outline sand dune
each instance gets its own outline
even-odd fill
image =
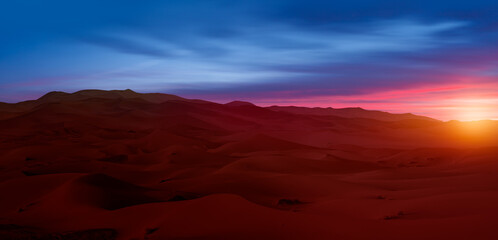
[[[320,109],[285,107],[262,108],[250,103],[237,101],[221,104],[163,94],[140,94],[130,90],[118,91],[83,90],[75,93],[51,92],[37,100],[0,106],[0,239],[421,239],[498,239],[495,222],[498,211],[498,123],[493,121],[471,122],[445,122],[409,114],[398,115],[355,108],[347,109]]]

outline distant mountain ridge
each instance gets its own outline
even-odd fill
[[[60,91],[53,91],[46,94],[35,100],[30,100],[17,103],[0,103],[0,111],[10,111],[15,112],[20,111],[24,111],[37,106],[41,104],[61,102],[78,101],[95,98],[106,99],[139,99],[153,103],[160,103],[168,101],[192,101],[175,95],[159,93],[138,93],[130,89],[122,90],[105,90],[89,89],[87,90],[82,90],[72,93],[68,93]]]
[[[45,103],[50,103],[72,101],[79,101],[96,98],[105,99],[138,99],[153,103],[161,103],[169,101],[180,101],[200,103],[211,103],[210,101],[187,99],[176,95],[160,93],[138,93],[129,89],[123,90],[101,90],[91,89],[89,90],[83,90],[72,93],[68,93],[59,91],[53,91],[46,94],[36,100],[32,100],[16,103],[0,103],[0,111],[7,112],[13,112],[24,111]],[[293,114],[327,116],[335,116],[345,118],[364,118],[385,121],[415,120],[440,121],[428,117],[416,115],[410,113],[400,114],[394,114],[386,112],[373,110],[367,110],[360,108],[316,108],[289,106],[273,106],[263,108],[277,112],[284,112]],[[231,107],[245,107],[250,106],[260,108],[251,102],[237,101],[233,101],[223,105]]]
[[[187,99],[174,95],[159,93],[138,93],[129,89],[123,90],[112,90],[108,91],[102,90],[96,90],[92,89],[90,90],[83,90],[72,93],[67,93],[58,91],[50,92],[41,97],[37,101],[45,102],[66,101],[76,101],[91,98],[117,99],[121,98],[126,99],[134,99],[132,98],[142,99],[149,102],[155,103],[159,103],[172,100],[187,100]]]
[[[307,107],[285,106],[271,106],[266,108],[274,111],[285,112],[296,114],[309,115],[330,116],[334,116],[348,118],[366,118],[384,121],[416,120],[440,121],[435,119],[428,117],[416,115],[410,113],[396,114],[382,111],[374,110],[368,110],[361,108],[357,107],[345,108],[328,108],[312,107],[314,108]]]

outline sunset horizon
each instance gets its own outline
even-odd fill
[[[428,117],[443,121],[460,121],[467,122],[487,120],[498,120],[498,117],[494,117],[493,113],[493,105],[489,106],[483,105],[477,105],[485,100],[475,98],[461,99],[450,99],[453,101],[469,102],[474,104],[462,105],[456,107],[446,106],[433,107],[433,111],[444,109],[450,109],[444,114],[436,114],[429,110],[424,111],[413,108],[411,110],[404,108],[396,108],[397,106],[393,108],[389,108],[384,105],[381,107],[376,104],[356,105],[348,105],[349,103],[341,102],[345,98],[335,97],[334,100],[330,100],[330,97],[320,101],[316,99],[312,99],[312,101],[298,101],[289,99],[283,100],[269,101],[262,99],[259,100],[248,97],[246,98],[222,99],[215,98],[211,99],[208,98],[203,100],[211,101],[222,104],[234,101],[246,101],[262,107],[281,106],[290,106],[310,108],[333,108],[337,109],[346,108],[361,108],[366,110],[381,111],[397,114],[414,114]],[[15,102],[5,102],[8,103],[14,104],[19,102],[35,100],[51,92],[58,92],[57,90],[44,93],[40,95],[34,95],[25,99]],[[190,96],[178,96],[194,99],[202,99],[203,96],[196,95]],[[107,89],[107,91],[118,91],[131,90],[135,92],[139,92],[132,89],[127,88],[125,89]],[[104,90],[102,89],[81,89],[70,93],[88,90]],[[140,92],[142,93],[152,93],[171,94],[167,92]]]

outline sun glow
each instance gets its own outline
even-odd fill
[[[486,107],[462,107],[457,114],[457,119],[461,121],[476,121],[489,119],[489,109]]]
[[[455,119],[460,120],[456,132],[467,141],[475,143],[480,143],[490,141],[493,136],[491,133],[497,131],[496,126],[492,121],[495,113],[496,107],[497,99],[479,99],[476,98],[472,99],[460,99],[453,101],[456,105],[453,109]]]
[[[474,144],[482,144],[487,143],[496,142],[496,134],[494,134],[498,129],[496,125],[493,121],[482,120],[480,121],[458,122],[457,121],[454,129],[455,137],[459,138],[464,142]]]
[[[496,99],[458,99],[457,102],[458,107],[455,107],[455,120],[466,121],[492,120],[495,109],[492,104],[496,102]]]

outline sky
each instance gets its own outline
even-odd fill
[[[0,102],[15,102],[37,98],[50,91],[74,92],[83,89],[130,89],[140,92],[160,92],[224,103],[234,100],[249,101],[262,106],[285,105],[320,107],[359,107],[400,113],[409,112],[446,120],[454,119],[463,120],[498,119],[498,0],[455,1],[445,0],[436,1],[362,0],[334,1],[306,0],[199,0],[97,1],[25,0],[21,1],[3,1],[0,5]]]

